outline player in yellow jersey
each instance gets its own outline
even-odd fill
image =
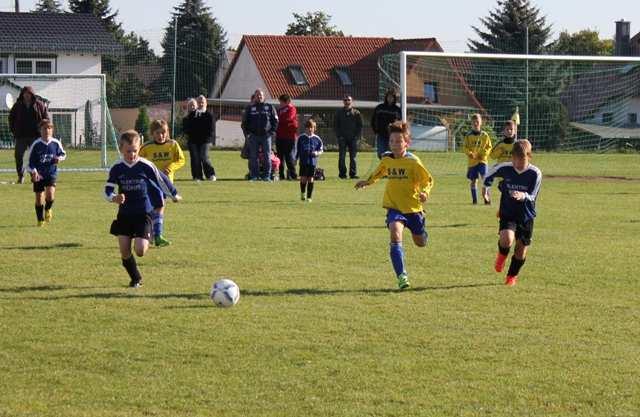
[[[357,182],[354,188],[359,189],[371,185],[386,176],[387,180],[383,200],[383,207],[387,209],[386,223],[390,233],[390,259],[397,277],[398,288],[404,289],[409,287],[408,275],[404,265],[404,254],[402,244],[403,232],[405,227],[410,229],[415,244],[420,247],[426,247],[428,236],[425,226],[425,218],[423,208],[423,204],[427,199],[433,184],[433,179],[418,157],[408,152],[407,149],[411,141],[408,124],[398,121],[389,125],[389,143],[390,151],[383,154],[379,165],[367,180]]]
[[[486,175],[487,169],[488,157],[492,148],[491,140],[488,134],[481,130],[482,124],[482,119],[481,115],[476,113],[472,115],[472,130],[464,137],[463,148],[463,152],[468,156],[468,164],[467,177],[470,181],[470,188],[473,204],[477,204],[477,184],[478,178],[482,178]],[[483,187],[482,192],[485,199],[485,204],[490,204],[490,200],[486,200],[486,187]]]
[[[154,140],[143,145],[140,150],[139,155],[144,158],[149,160],[155,164],[159,171],[163,173],[173,182],[175,172],[185,165],[185,158],[182,150],[178,142],[169,138],[169,131],[167,122],[163,120],[154,120],[150,126],[150,132]],[[158,247],[167,246],[172,243],[163,237],[164,215],[164,206],[154,210],[153,219],[154,244]],[[172,197],[174,201],[178,201],[182,198],[177,194]]]
[[[498,164],[505,162],[510,162],[512,159],[511,155],[514,143],[516,141],[517,133],[517,123],[513,120],[508,120],[505,124],[503,131],[503,138],[491,149],[490,158],[495,161],[494,167]],[[489,187],[485,187],[484,197],[485,201],[490,201],[489,191]]]

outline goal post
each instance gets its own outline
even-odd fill
[[[428,133],[425,150],[454,151],[459,145],[463,135],[469,126],[469,116],[474,113],[481,113],[494,139],[499,139],[505,122],[513,118],[519,125],[519,138],[527,137],[537,149],[553,151],[596,152],[640,150],[640,57],[519,55],[425,52],[402,51],[398,54],[386,55],[381,61],[381,71],[392,76],[389,85],[399,87],[403,120],[411,123],[413,131],[433,132],[440,145],[429,144]]]
[[[0,74],[0,148],[13,148],[14,140],[8,124],[8,114],[18,98],[22,87],[31,86],[37,96],[45,102],[54,125],[54,137],[61,140],[65,148],[86,151],[74,154],[80,157],[61,165],[60,171],[92,171],[105,170],[118,156],[117,147],[115,142],[106,97],[106,77],[102,74]],[[14,171],[13,158],[3,157],[0,166],[0,172]]]

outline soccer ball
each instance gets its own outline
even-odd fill
[[[229,279],[225,278],[214,283],[210,292],[210,297],[216,306],[221,307],[231,307],[239,302],[240,294],[240,290],[236,283]]]

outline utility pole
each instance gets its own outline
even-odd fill
[[[172,85],[171,115],[171,138],[175,137],[175,116],[176,82],[176,72],[177,64],[176,66],[177,54],[177,15],[174,18],[174,34],[173,57]]]
[[[15,13],[20,13],[19,0],[15,0],[14,5],[15,3]]]
[[[529,61],[528,57],[529,53],[529,29],[528,22],[526,26],[525,37],[525,41],[526,45],[525,48],[525,52],[527,56],[526,63],[526,86],[525,109],[525,137],[529,139]]]

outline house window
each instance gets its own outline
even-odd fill
[[[352,86],[353,84],[352,80],[348,71],[347,68],[341,67],[336,67],[335,70],[337,76],[342,86]]]
[[[291,76],[294,82],[294,84],[299,85],[307,85],[308,83],[304,73],[301,66],[296,65],[294,66],[289,66],[288,69]]]
[[[436,103],[438,102],[438,98],[437,83],[435,82],[426,82],[425,81],[423,90],[424,94],[425,101],[429,103]]]
[[[613,121],[613,113],[603,113],[602,116],[602,123],[606,125],[610,125]]]
[[[16,73],[21,74],[29,74],[33,73],[32,70],[32,62],[30,61],[21,60],[17,60],[15,64]]]
[[[35,61],[35,73],[38,74],[51,74],[53,73],[52,69],[53,65],[52,66],[52,61]]]
[[[54,61],[53,59],[16,59],[15,63],[16,67],[16,73],[23,74],[52,74]]]
[[[638,123],[638,114],[636,113],[629,113],[628,116],[628,123],[632,125],[637,125]]]

